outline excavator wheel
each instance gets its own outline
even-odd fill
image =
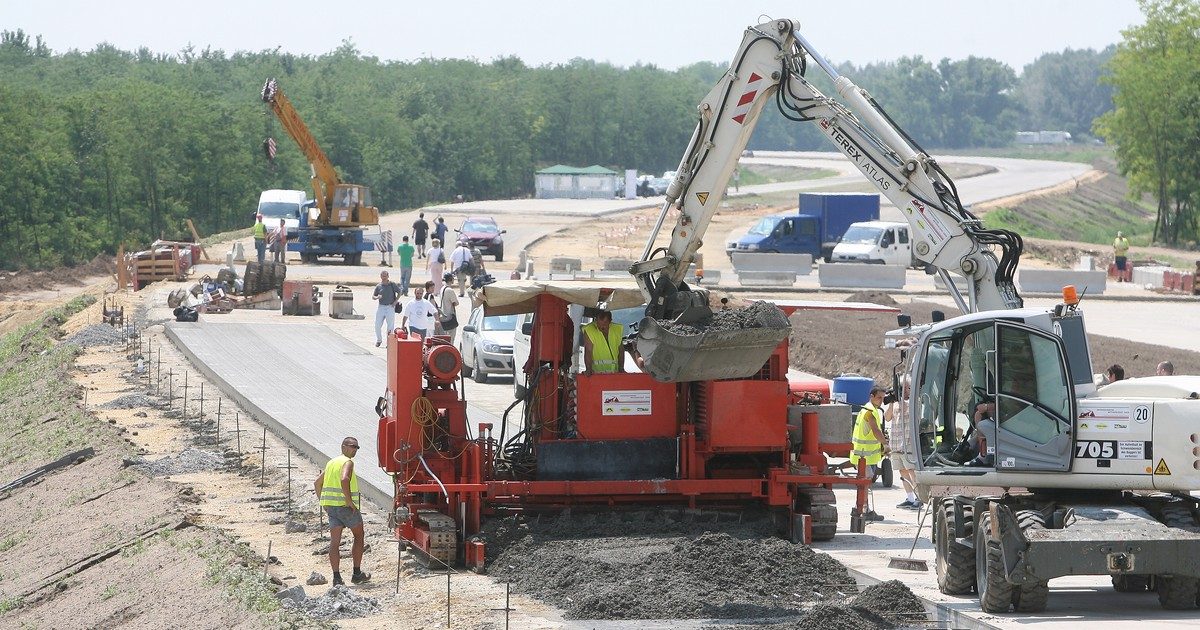
[[[979,515],[975,531],[976,571],[976,584],[982,610],[987,613],[1000,614],[1009,612],[1014,598],[1014,585],[1007,581],[1002,550],[999,542],[989,540],[991,514],[985,511]]]
[[[1037,580],[1014,586],[1013,591],[1013,605],[1016,612],[1030,613],[1044,611],[1048,600],[1049,592],[1047,580]],[[1033,530],[1046,528],[1046,522],[1043,513],[1035,510],[1019,510],[1015,515],[1023,533],[1027,534]]]
[[[1166,610],[1181,610],[1194,609],[1200,596],[1200,581],[1193,577],[1158,575],[1155,580],[1160,604]],[[1160,515],[1160,521],[1169,527],[1197,531],[1197,524],[1189,506],[1180,502],[1164,506]]]
[[[975,564],[976,560],[974,548],[954,539],[954,526],[955,512],[953,499],[942,499],[934,515],[934,532],[936,555],[935,565],[939,589],[942,593],[955,595],[968,594],[974,590],[976,577]],[[972,504],[964,504],[963,509],[963,529],[966,536],[970,537],[974,535],[973,508]]]

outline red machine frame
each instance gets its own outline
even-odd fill
[[[858,477],[844,477],[827,470],[826,452],[837,456],[849,451],[848,444],[821,445],[817,413],[803,413],[801,449],[792,449],[787,436],[787,405],[795,399],[786,379],[788,348],[785,338],[758,374],[748,379],[665,384],[654,383],[648,374],[570,376],[561,366],[575,354],[563,332],[571,327],[566,301],[548,293],[537,294],[531,348],[533,370],[529,382],[533,418],[542,419],[531,431],[535,449],[548,442],[594,442],[605,439],[669,438],[677,445],[675,478],[581,480],[502,479],[494,465],[498,447],[491,423],[480,423],[474,439],[467,433],[466,403],[456,385],[462,359],[447,339],[410,336],[400,329],[388,338],[388,390],[379,407],[379,463],[395,479],[395,531],[428,557],[449,564],[457,561],[460,548],[468,568],[483,569],[484,544],[476,538],[485,516],[501,512],[564,508],[579,505],[679,504],[688,506],[762,504],[787,516],[782,531],[796,543],[812,540],[811,503],[832,503],[832,484],[851,484],[857,487],[856,509],[862,514],[869,482],[860,467]],[[573,405],[573,394],[597,390],[587,379],[612,379],[622,387],[637,387],[640,380],[652,394],[673,387],[669,424],[664,422],[661,406],[645,424],[610,424],[596,436],[587,437],[583,428],[602,426],[580,405]],[[566,427],[564,408],[578,417],[577,425]],[[861,518],[853,528],[862,530]]]

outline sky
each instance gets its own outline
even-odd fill
[[[104,42],[132,51],[144,46],[157,53],[176,53],[185,47],[256,51],[279,48],[288,53],[318,55],[331,51],[349,38],[362,54],[390,61],[407,61],[425,57],[474,59],[485,62],[504,56],[518,56],[531,66],[561,63],[580,57],[627,67],[641,62],[670,70],[699,61],[730,62],[745,28],[769,18],[792,18],[817,52],[834,63],[849,62],[859,65],[919,55],[934,62],[943,58],[962,59],[972,55],[997,59],[1019,72],[1043,53],[1087,48],[1100,49],[1121,40],[1121,30],[1143,22],[1135,0],[925,0],[902,2],[873,0],[837,1],[659,0],[540,1],[522,0],[412,2],[408,0],[289,0],[207,0],[179,2],[168,0],[0,0],[0,29],[40,35],[54,52],[87,51]]]

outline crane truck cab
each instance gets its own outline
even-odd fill
[[[852,224],[832,251],[831,262],[849,262],[912,266],[913,260],[908,227],[907,223],[878,221],[866,221]]]

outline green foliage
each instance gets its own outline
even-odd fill
[[[1093,120],[1112,108],[1113,89],[1111,85],[1101,80],[1106,74],[1105,66],[1115,54],[1116,46],[1110,46],[1101,51],[1068,49],[1061,52],[1043,54],[1025,68],[1015,94],[1016,99],[1022,105],[1021,128],[1025,130],[1066,130],[1076,139],[1089,138]]]
[[[7,30],[0,34],[0,190],[6,191],[0,226],[0,269],[82,263],[100,252],[144,248],[155,238],[188,239],[183,220],[190,217],[201,234],[227,233],[248,227],[259,192],[267,188],[309,189],[307,160],[257,97],[264,80],[275,77],[345,181],[370,185],[377,206],[386,211],[463,197],[470,199],[516,197],[532,194],[534,171],[550,164],[602,165],[656,173],[675,167],[696,123],[696,105],[726,70],[726,65],[702,62],[670,72],[648,64],[624,68],[582,59],[532,68],[512,56],[489,61],[428,59],[411,62],[386,62],[360,54],[350,41],[321,56],[299,56],[276,50],[234,53],[189,47],[172,56],[143,49],[130,52],[103,43],[90,51],[53,54],[42,39]],[[875,96],[902,128],[927,149],[1008,145],[1022,115],[1014,71],[993,59],[941,60],[935,64],[920,57],[841,69]],[[829,149],[828,141],[811,125],[789,122],[769,102],[749,147],[753,149]],[[275,137],[279,152],[271,165],[261,148],[266,136]],[[808,73],[827,95],[835,92],[814,65]]]
[[[0,437],[0,452],[0,456],[11,462],[45,461],[88,445],[101,433],[99,425],[89,421],[76,402],[79,396],[78,388],[67,372],[80,350],[75,344],[55,344],[59,325],[71,315],[95,301],[93,296],[85,296],[71,301],[62,308],[48,312],[38,321],[18,329],[0,339]],[[49,413],[57,417],[53,429],[27,432],[20,431]]]
[[[0,615],[4,614],[22,607],[24,604],[24,600],[19,597],[8,597],[0,599]]]
[[[1146,23],[1128,29],[1110,63],[1115,109],[1104,114],[1095,122],[1096,133],[1116,142],[1119,168],[1129,181],[1131,194],[1152,194],[1158,201],[1153,240],[1173,244],[1195,239],[1199,233],[1197,204],[1200,199],[1200,100],[1200,5],[1194,0],[1142,0],[1139,4],[1146,17]]]

